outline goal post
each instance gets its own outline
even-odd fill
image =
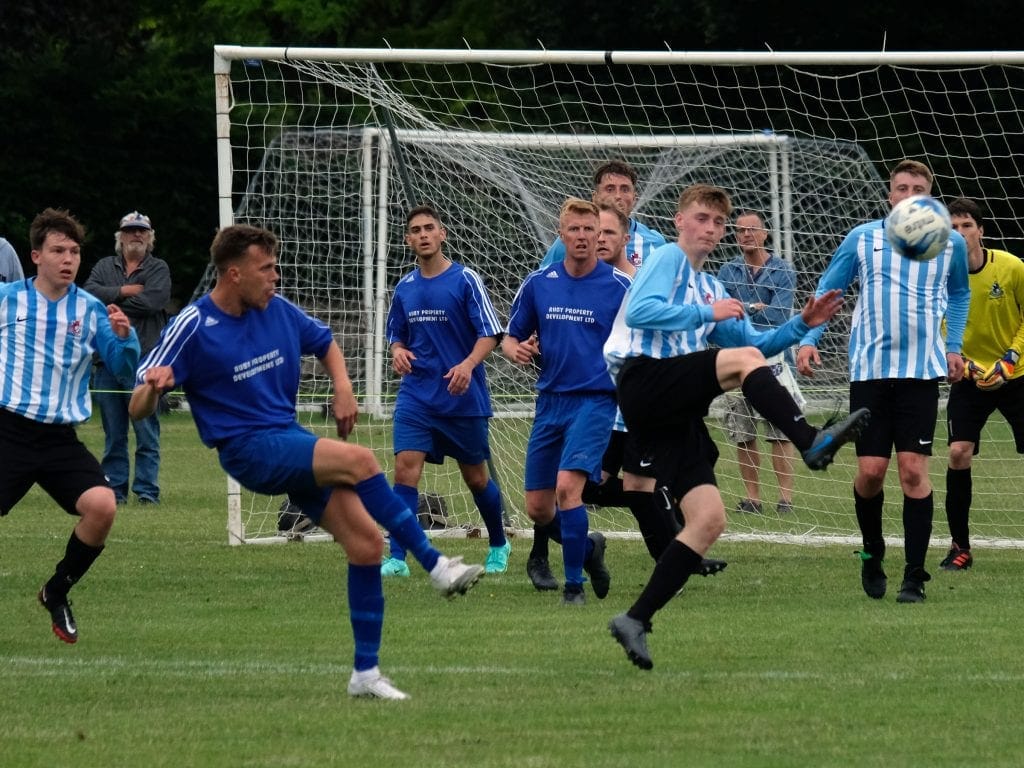
[[[683,53],[264,48],[218,46],[215,50],[220,216],[222,224],[243,221],[270,227],[281,238],[281,293],[330,324],[346,355],[363,416],[352,437],[371,447],[390,478],[393,462],[389,421],[397,387],[383,334],[392,287],[414,263],[403,242],[405,211],[422,200],[436,204],[448,228],[447,255],[481,272],[498,312],[505,317],[515,291],[554,239],[559,204],[568,195],[590,197],[592,169],[614,156],[629,160],[639,172],[637,219],[674,240],[672,219],[680,190],[691,182],[712,182],[728,189],[737,207],[764,211],[772,233],[770,247],[793,264],[798,274],[798,304],[807,298],[835,246],[854,224],[885,214],[888,169],[905,156],[924,160],[935,170],[937,197],[975,196],[993,213],[985,234],[1008,250],[1024,254],[1024,239],[1015,212],[1023,202],[1021,121],[1014,107],[1024,86],[1024,54],[973,53]],[[774,514],[776,481],[765,449],[761,480],[765,515],[730,518],[731,533],[796,541],[853,539],[857,529],[850,492],[855,461],[849,450],[825,473],[797,472],[794,515]],[[522,507],[522,462],[533,410],[533,375],[493,353],[486,364],[496,414],[491,426],[494,469],[513,528],[529,529]],[[979,541],[1024,543],[1010,503],[1024,484],[1012,438],[997,414],[988,427],[975,468],[974,530]],[[824,374],[801,383],[817,414],[846,407],[846,311],[823,340]],[[257,497],[229,483],[229,540],[233,543],[285,540],[275,526],[281,500]],[[448,524],[431,535],[479,535],[481,523],[453,462],[427,468],[419,489],[447,500]],[[303,368],[300,419],[319,433],[330,435],[327,385],[312,362]],[[722,455],[716,472],[730,510],[743,495],[734,448],[724,441],[713,412],[710,421]],[[936,536],[942,535],[946,432],[940,418],[931,475],[936,492]],[[591,524],[611,535],[636,535],[628,510],[594,509]],[[899,487],[887,493],[887,530],[900,530]],[[739,252],[729,233],[706,267],[712,271]]]

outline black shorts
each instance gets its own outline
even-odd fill
[[[856,442],[856,455],[891,458],[893,450],[931,456],[938,412],[939,380],[899,379],[881,379],[850,383],[850,411],[865,407],[870,409],[872,417]]]
[[[619,468],[637,476],[649,478],[656,478],[656,473],[654,457],[639,446],[634,435],[629,432],[613,431],[605,457],[607,462],[602,468],[610,474],[617,474]],[[613,458],[609,456],[610,452],[617,460],[615,473],[610,470]]]
[[[667,486],[675,498],[680,499],[690,490],[700,485],[717,485],[713,469],[719,454],[704,422],[711,402],[722,393],[716,374],[717,350],[707,350],[683,356],[661,359],[642,357],[630,359],[624,364],[617,381],[620,407],[630,436],[635,443],[638,461],[654,459],[657,484]]]
[[[37,484],[68,513],[77,515],[76,504],[82,494],[95,486],[109,487],[99,463],[79,439],[73,426],[37,422],[0,409],[0,515],[6,515],[25,495],[33,484]]]
[[[1012,429],[1017,453],[1024,454],[1024,378],[1017,378],[1009,381],[998,389],[987,391],[978,389],[973,382],[962,381],[951,384],[947,410],[948,443],[965,441],[974,443],[973,453],[977,455],[980,448],[981,431],[991,414],[998,409]]]

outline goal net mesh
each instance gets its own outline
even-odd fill
[[[394,285],[415,263],[403,241],[406,210],[427,201],[440,210],[448,230],[446,254],[481,273],[500,316],[505,317],[520,282],[536,266],[555,236],[558,208],[567,195],[590,197],[594,167],[611,158],[623,158],[635,166],[640,178],[634,216],[672,241],[678,192],[694,181],[727,188],[737,208],[763,210],[772,233],[769,247],[794,265],[798,275],[797,306],[803,303],[843,235],[856,224],[885,214],[888,169],[905,156],[926,161],[936,174],[934,195],[976,197],[990,210],[987,243],[1022,253],[1020,224],[1013,213],[1022,203],[1020,100],[1024,70],[1012,65],[679,65],[552,62],[500,63],[410,60],[346,61],[339,53],[328,57],[240,58],[217,77],[231,168],[220,179],[235,220],[269,227],[281,237],[280,293],[330,324],[346,356],[362,413],[354,438],[372,448],[390,478],[393,466],[390,416],[399,379],[392,373],[382,327]],[[730,515],[729,533],[797,540],[858,539],[852,504],[853,450],[844,450],[826,473],[797,469],[793,513],[776,514],[777,485],[766,444],[760,441],[763,515]],[[491,423],[492,468],[502,491],[510,528],[530,529],[523,507],[523,459],[533,413],[534,376],[495,353],[485,362],[496,414]],[[973,538],[1010,546],[1024,541],[1015,506],[1023,482],[1012,436],[998,413],[987,426],[974,468]],[[822,341],[822,371],[801,383],[814,422],[847,407],[846,349],[849,315],[844,309]],[[481,522],[454,462],[426,468],[419,490],[445,499],[447,526],[431,534],[480,535]],[[232,541],[277,541],[280,500],[240,491],[230,525]],[[304,368],[299,419],[322,435],[330,435],[329,385],[312,359]],[[708,420],[719,445],[718,481],[730,511],[745,495],[735,454],[720,430],[717,407]],[[931,480],[936,492],[936,539],[944,537],[945,433],[944,412],[937,427]],[[593,508],[590,526],[614,535],[634,535],[635,525],[627,509]],[[902,497],[892,471],[886,497],[886,532],[901,531]],[[705,268],[712,272],[739,252],[730,231]],[[210,288],[210,274],[196,295]]]

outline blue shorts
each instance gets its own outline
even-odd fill
[[[616,404],[613,394],[551,394],[541,393],[537,401],[534,421],[526,452],[524,486],[527,491],[551,489],[556,488],[558,472],[564,470],[581,471],[596,483],[600,480],[602,459],[615,420]]]
[[[243,486],[257,493],[269,495],[287,494],[291,502],[299,506],[307,517],[318,524],[333,488],[317,486],[313,471],[313,451],[318,437],[296,423],[288,427],[262,429],[224,442],[217,450],[221,467]]]
[[[426,453],[426,461],[435,464],[442,464],[446,456],[454,459],[461,464],[472,466],[479,465],[490,458],[489,443],[489,417],[437,417],[418,413],[411,409],[402,409],[395,412],[393,427],[393,447],[395,455],[403,451],[416,451]]]

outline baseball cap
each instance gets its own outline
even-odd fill
[[[119,229],[137,229],[152,230],[151,222],[149,217],[136,211],[132,211],[120,219]]]

